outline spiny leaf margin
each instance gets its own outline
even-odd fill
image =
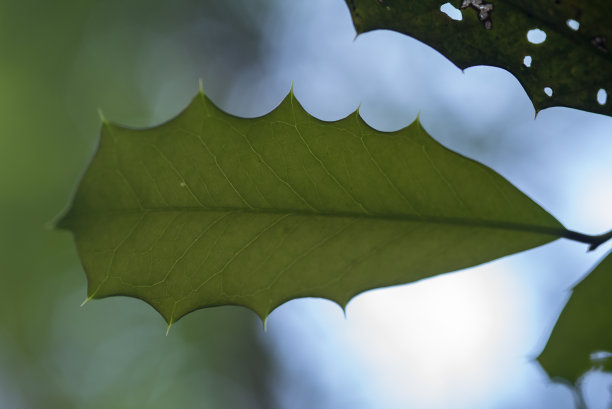
[[[104,122],[98,150],[81,182],[69,211],[59,220],[58,227],[72,231],[88,280],[88,299],[119,295],[139,298],[153,306],[171,324],[195,309],[223,305],[242,305],[252,310],[263,319],[283,302],[300,297],[323,297],[344,307],[353,296],[370,289],[412,282],[442,273],[469,267],[549,242],[568,233],[561,224],[497,173],[481,164],[444,148],[425,132],[418,120],[400,131],[385,133],[370,128],[357,113],[335,122],[321,122],[302,109],[291,92],[276,109],[261,118],[239,119],[220,110],[201,91],[184,111],[169,122],[150,129],[135,130]]]

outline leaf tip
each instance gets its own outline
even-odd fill
[[[263,329],[264,333],[267,333],[267,325],[268,317],[264,317],[266,318],[262,318]]]
[[[80,307],[84,307],[89,301],[93,299],[93,295],[89,295],[80,305]]]
[[[44,224],[44,229],[47,230],[61,229],[61,228],[62,227],[58,228],[58,224],[62,221],[61,220],[57,221],[55,219],[50,221],[49,221]]]
[[[45,227],[48,229],[66,230],[71,231],[72,229],[72,225],[71,221],[72,219],[70,209],[61,213],[54,219],[46,223]]]
[[[267,310],[261,310],[252,306],[244,305],[247,309],[254,312],[256,316],[261,320],[262,326],[264,332],[267,332],[267,324],[268,318],[270,314],[270,310],[266,309]]]
[[[109,125],[110,123],[106,117],[105,116],[101,108],[98,108],[98,113],[100,120],[103,125]]]
[[[294,84],[292,80],[289,93],[289,97],[292,99],[296,98],[295,97],[294,88]]]
[[[330,301],[339,306],[341,310],[345,320],[347,319],[347,307],[349,303],[357,294],[351,297],[340,299],[335,299],[329,298]]]
[[[198,92],[202,97],[204,94],[203,79],[201,78],[199,78],[198,83],[199,84],[198,89],[199,87]]]

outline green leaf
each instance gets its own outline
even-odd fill
[[[612,3],[608,0],[594,0],[587,2],[576,0],[452,0],[452,4],[458,8],[464,5],[461,21],[453,20],[439,10],[445,0],[346,0],[357,32],[362,33],[377,29],[389,29],[403,33],[422,41],[437,50],[462,69],[476,65],[488,65],[504,68],[517,77],[531,99],[537,111],[550,106],[564,106],[608,115],[612,114]],[[528,41],[527,32],[534,29],[540,29],[546,33],[546,40],[540,44],[534,44]],[[597,95],[600,89],[605,90],[609,96],[603,105],[597,102]],[[577,32],[570,27],[567,20],[574,20],[580,24]],[[544,90],[545,86],[551,88],[554,93],[549,98]],[[492,7],[492,11],[477,12],[478,7]],[[531,57],[531,64],[528,68],[524,63],[525,56]]]
[[[541,364],[551,377],[560,377],[575,383],[582,374],[595,367],[608,371],[612,370],[612,360],[592,354],[603,352],[612,352],[612,253],[608,255],[589,275],[576,285],[569,301],[559,318],[544,350],[538,359]]]
[[[201,92],[184,112],[166,124],[147,130],[129,129],[104,122],[98,150],[77,191],[72,207],[58,225],[72,231],[88,278],[89,299],[121,294],[139,298],[151,304],[170,323],[196,308],[231,304],[249,307],[263,319],[277,306],[296,297],[324,297],[344,306],[355,295],[368,289],[405,283],[471,266],[546,243],[567,233],[555,219],[495,172],[434,142],[417,121],[403,130],[385,134],[368,127],[357,113],[336,122],[323,122],[307,114],[290,94],[273,112],[256,119],[241,119],[221,112]]]

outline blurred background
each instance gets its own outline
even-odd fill
[[[271,111],[293,87],[298,100],[312,116],[335,121],[359,108],[364,119],[377,130],[396,130],[409,124],[418,116],[429,133],[448,147],[493,167],[570,228],[595,235],[612,228],[612,118],[565,108],[551,108],[537,114],[517,80],[502,69],[475,66],[462,72],[437,52],[415,40],[393,32],[377,31],[356,37],[347,7],[342,0],[254,0],[208,1],[110,0],[0,1],[0,364],[0,408],[418,408],[574,408],[571,388],[550,380],[533,358],[540,353],[569,294],[567,290],[611,248],[610,243],[589,254],[585,246],[563,240],[475,268],[403,286],[367,292],[350,301],[346,315],[332,302],[316,299],[293,300],[271,313],[266,330],[252,312],[234,306],[201,310],[184,317],[165,337],[166,325],[153,309],[138,300],[116,297],[79,306],[86,296],[86,282],[70,234],[51,229],[53,219],[65,208],[96,147],[100,124],[98,109],[111,121],[135,127],[153,126],[178,114],[197,92],[199,78],[207,95],[221,108],[238,116],[255,117]],[[583,390],[590,408],[604,408],[610,404],[611,376],[593,371],[584,377]]]

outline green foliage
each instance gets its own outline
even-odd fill
[[[608,254],[606,258],[585,278],[574,288],[573,293],[569,301],[556,324],[545,349],[538,359],[551,377],[562,377],[575,383],[583,373],[594,367],[608,371],[612,369],[612,363],[608,356],[590,356],[594,353],[606,351],[612,351],[612,319],[610,313],[612,309],[612,255]]]
[[[465,3],[461,21],[454,21],[439,10],[444,1],[436,0],[409,1],[405,0],[346,0],[357,32],[362,33],[377,29],[390,29],[409,35],[426,43],[440,52],[461,68],[477,65],[489,65],[503,68],[514,74],[522,84],[537,110],[557,105],[610,115],[612,111],[611,97],[603,106],[596,101],[598,90],[603,89],[612,95],[612,57],[610,41],[612,37],[612,10],[609,0],[594,0],[586,3],[578,0],[565,0],[561,1],[543,0],[451,1],[455,6],[460,7]],[[527,31],[539,28],[548,35],[542,44],[533,44],[527,40]],[[568,20],[576,20],[580,25],[577,32],[568,26]],[[554,93],[550,97],[544,92],[544,87],[550,87]],[[531,64],[528,68],[524,63],[525,56],[531,57]],[[488,7],[479,14],[478,7]]]
[[[264,319],[275,307],[293,298],[311,296],[328,298],[343,306],[356,294],[372,288],[406,283],[485,262],[574,234],[564,229],[555,219],[493,170],[442,147],[423,130],[418,120],[405,129],[391,133],[378,132],[367,126],[357,113],[337,122],[321,122],[305,112],[290,94],[272,113],[258,119],[241,119],[221,112],[201,92],[184,112],[166,124],[147,130],[128,129],[104,122],[99,148],[77,191],[73,206],[58,224],[74,233],[78,251],[87,273],[89,299],[121,294],[139,298],[151,304],[170,324],[196,308],[229,304],[247,306]]]

